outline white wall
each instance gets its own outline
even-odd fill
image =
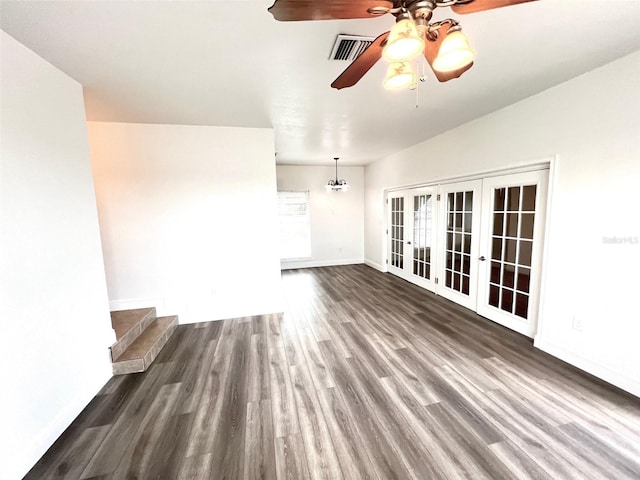
[[[0,478],[15,479],[23,476],[101,388],[111,375],[107,348],[115,339],[111,329],[85,120],[82,87],[9,36],[0,31],[1,51],[1,136],[2,142],[0,166],[0,311],[3,361],[0,399]]]
[[[282,311],[280,281],[275,164],[272,129],[132,124],[89,122],[89,137],[95,180],[109,296],[113,310],[150,305],[157,306],[159,314],[178,314],[181,323],[202,321]]]
[[[338,171],[340,179],[346,179],[351,189],[345,192],[327,192],[325,186],[329,179],[335,178],[335,167],[319,166],[299,166],[277,165],[277,190],[310,191],[311,248],[311,259],[282,261],[282,268],[295,268],[362,263],[364,259],[364,167],[347,167],[339,166]]]
[[[640,51],[523,101],[372,164],[366,168],[365,221],[365,257],[374,264],[382,264],[383,188],[412,184],[470,173],[512,166],[558,154],[559,158],[548,236],[543,306],[535,345],[627,390],[640,396],[640,316],[636,299],[640,290],[640,244],[603,244],[603,237],[631,237],[640,239],[640,198],[637,193],[640,181]],[[582,332],[572,328],[574,316],[583,322]]]

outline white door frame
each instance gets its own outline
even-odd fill
[[[479,239],[480,225],[480,213],[482,180],[477,179],[440,185],[438,191],[439,199],[438,218],[442,220],[438,224],[437,279],[437,288],[436,293],[474,311],[476,307]],[[456,192],[473,192],[471,211],[460,214],[456,213],[454,217],[461,218],[464,226],[466,217],[471,217],[471,227],[462,226],[463,231],[466,227],[468,232],[453,232],[454,238],[468,237],[470,233],[471,241],[468,255],[464,253],[464,246],[462,255],[454,252],[452,256],[460,256],[463,264],[465,256],[469,262],[469,285],[467,295],[447,286],[447,274],[450,266],[447,261],[448,235],[452,235],[448,232],[458,227],[452,229],[448,228],[451,221],[448,217],[448,194]],[[456,239],[454,243],[458,244]]]
[[[436,261],[435,254],[438,237],[434,227],[437,223],[437,211],[436,198],[437,192],[435,186],[425,186],[402,190],[396,190],[386,193],[386,212],[387,224],[386,235],[387,239],[386,246],[389,259],[386,263],[387,271],[430,291],[436,291]],[[431,236],[432,240],[431,253],[431,274],[429,279],[420,276],[413,273],[415,247],[414,222],[414,198],[419,195],[431,195],[432,203]],[[395,266],[393,260],[393,251],[391,243],[394,236],[393,228],[395,223],[392,219],[394,198],[403,198],[403,223],[404,227],[403,244],[403,264],[402,268]]]
[[[507,175],[489,178],[483,180],[481,241],[479,255],[487,260],[479,262],[477,313],[495,322],[529,337],[533,337],[537,330],[537,323],[540,295],[540,281],[541,275],[548,189],[548,170]],[[506,188],[520,185],[536,185],[535,219],[533,233],[533,245],[531,262],[528,313],[526,319],[505,312],[488,304],[488,286],[491,273],[493,214],[494,191],[498,188]]]
[[[405,268],[407,262],[406,253],[408,250],[406,242],[407,233],[406,232],[408,223],[407,220],[407,205],[405,191],[397,191],[389,192],[386,197],[385,213],[387,221],[386,237],[387,253],[386,267],[388,272],[400,277],[406,279]],[[399,252],[394,251],[392,242],[397,242],[395,228],[401,222],[403,230],[402,240],[397,246],[402,246],[402,267],[395,265],[396,260],[393,256]],[[403,203],[402,208],[402,214],[400,218],[393,218],[395,210],[393,209],[394,199],[402,199]]]

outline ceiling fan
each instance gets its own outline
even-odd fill
[[[384,86],[391,89],[415,86],[416,78],[409,61],[423,54],[439,82],[445,82],[459,77],[472,66],[475,55],[462,31],[459,23],[454,18],[430,23],[435,8],[450,7],[457,14],[466,14],[529,2],[534,0],[274,0],[274,4],[267,10],[279,21],[354,19],[372,18],[387,14],[395,15],[396,23],[391,30],[380,35],[359,55],[330,86],[339,89],[354,86],[381,57],[390,62]]]

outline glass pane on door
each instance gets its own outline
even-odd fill
[[[530,285],[537,185],[522,185],[510,187],[494,188],[493,193],[491,252],[488,301],[489,305],[527,320],[529,307]]]
[[[391,228],[391,265],[398,268],[402,269],[404,265],[404,197],[391,198],[391,220],[390,224]]]
[[[445,286],[465,295],[469,295],[470,287],[472,221],[473,191],[464,191],[462,192],[452,192],[447,194],[446,215],[447,223],[446,227],[445,258]]]
[[[433,232],[432,224],[433,216],[433,206],[432,195],[428,194],[414,195],[413,216],[413,268],[412,273],[422,278],[430,279],[432,262],[431,257],[432,238]]]

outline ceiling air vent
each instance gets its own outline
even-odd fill
[[[373,37],[369,37],[349,35],[341,35],[343,34],[337,36],[336,40],[331,53],[330,60],[343,60],[352,61],[360,55],[367,47],[371,45],[374,39]]]

